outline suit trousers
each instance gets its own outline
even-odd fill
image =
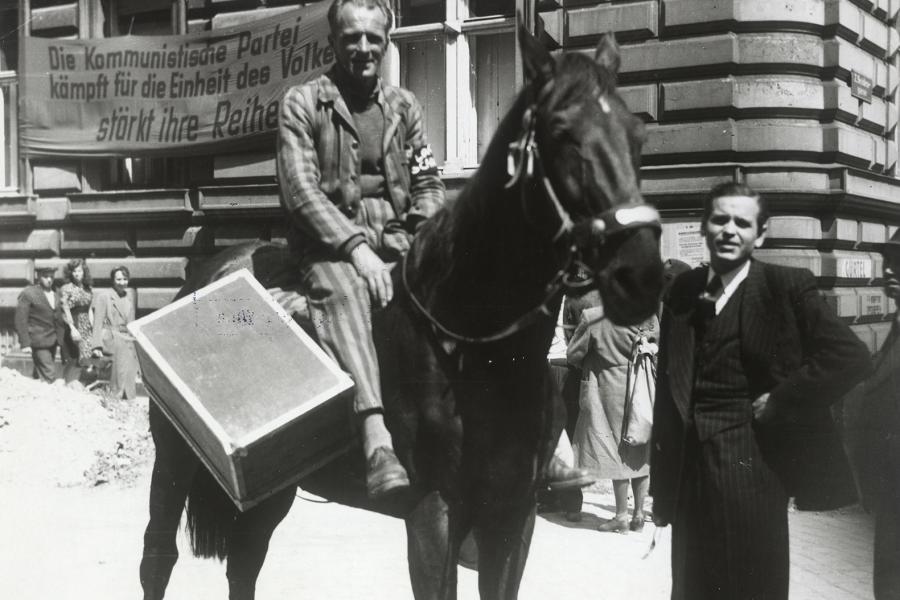
[[[673,600],[787,600],[789,583],[789,549],[787,511],[788,497],[780,481],[762,458],[752,423],[748,422],[720,432],[701,442],[693,428],[687,434],[683,477],[673,527],[672,550]]]
[[[33,370],[32,377],[51,384],[56,378],[57,371],[55,363],[56,348],[55,344],[52,348],[38,348],[32,347],[32,354]]]
[[[345,370],[350,374],[356,386],[356,393],[353,409],[358,414],[382,409],[380,374],[372,330],[371,302],[367,285],[351,263],[343,261],[321,261],[305,264],[302,269],[302,283],[308,299],[311,319],[319,341],[325,351]]]
[[[895,470],[881,475],[887,479],[876,501],[875,511],[875,532],[873,573],[875,600],[900,600],[900,486],[895,478]],[[893,464],[892,460],[887,464]]]

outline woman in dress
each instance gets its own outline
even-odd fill
[[[84,259],[73,259],[68,262],[64,271],[66,282],[60,289],[60,301],[64,319],[67,325],[67,334],[63,342],[68,350],[62,355],[68,359],[64,365],[64,377],[67,384],[80,380],[81,368],[91,357],[92,325],[93,321],[92,300],[92,279],[87,265]]]
[[[574,433],[573,445],[577,466],[586,469],[599,478],[612,479],[616,505],[616,516],[598,527],[602,531],[639,531],[643,529],[644,520],[643,505],[648,489],[650,444],[632,445],[624,443],[622,438],[625,407],[627,375],[635,340],[642,336],[650,342],[656,342],[659,334],[659,323],[656,315],[636,326],[617,326],[604,317],[603,306],[584,309],[567,351],[567,359],[570,365],[581,369],[582,373],[579,401],[580,410]],[[634,493],[634,507],[630,523],[628,517],[628,494],[629,482]]]
[[[116,399],[120,399],[124,392],[125,398],[132,399],[136,397],[136,381],[138,370],[138,364],[133,338],[125,326],[135,319],[135,306],[132,298],[128,295],[129,271],[124,265],[113,268],[110,275],[113,287],[98,294],[95,304],[95,316],[92,346],[94,356],[112,355],[113,367],[110,383],[110,395]]]

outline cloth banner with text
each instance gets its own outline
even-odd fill
[[[232,148],[276,131],[279,102],[287,88],[320,75],[335,61],[328,39],[327,13],[328,4],[323,2],[242,25],[182,36],[126,36],[102,39],[63,40],[28,37],[24,46],[25,72],[20,77],[22,100],[20,139],[24,153],[34,156],[130,156],[144,154],[187,154],[201,149]]]

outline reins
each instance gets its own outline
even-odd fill
[[[569,261],[554,277],[546,286],[547,291],[541,303],[518,318],[506,327],[490,335],[474,337],[456,333],[445,326],[426,308],[413,292],[408,282],[407,269],[408,257],[412,252],[412,248],[403,258],[401,269],[401,276],[404,289],[416,308],[438,331],[457,342],[478,344],[494,342],[507,338],[531,325],[541,318],[546,317],[554,317],[548,307],[553,298],[565,288],[565,279],[573,254],[569,255]]]

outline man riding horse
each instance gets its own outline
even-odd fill
[[[453,202],[443,203],[443,190],[422,132],[422,113],[411,93],[378,81],[377,68],[387,43],[392,14],[383,0],[335,0],[330,19],[337,64],[322,78],[289,91],[282,106],[278,167],[284,205],[289,211],[292,260],[281,245],[259,241],[231,247],[198,265],[177,296],[181,298],[236,270],[247,267],[265,288],[281,285],[286,264],[299,276],[321,344],[354,376],[360,395],[356,404],[369,463],[368,490],[376,498],[409,485],[409,492],[375,502],[380,510],[395,503],[406,522],[410,581],[417,600],[456,598],[456,565],[462,539],[472,531],[479,550],[479,588],[482,598],[512,600],[517,595],[534,526],[535,490],[547,484],[581,485],[585,472],[546,462],[559,431],[546,358],[562,293],[573,286],[572,271],[586,268],[614,323],[640,322],[657,309],[661,283],[658,213],[642,202],[638,182],[643,127],[615,91],[618,51],[612,36],[602,36],[593,59],[576,52],[556,59],[519,23],[518,35],[526,84],[492,138],[479,167]],[[247,511],[239,512],[154,402],[150,404],[150,423],[156,451],[140,575],[146,599],[161,599],[178,556],[175,537],[187,498],[187,521],[194,555],[225,559],[230,599],[252,600],[271,536],[294,502],[295,489],[281,490]],[[403,264],[389,273],[387,263],[403,257]],[[349,473],[330,473],[346,485]]]
[[[337,62],[327,73],[310,82],[288,89],[280,113],[277,162],[281,199],[289,220],[289,245],[300,266],[300,280],[305,282],[311,316],[319,342],[356,382],[355,413],[359,419],[366,462],[366,488],[373,499],[409,485],[408,474],[395,455],[391,436],[385,425],[378,362],[372,336],[371,310],[385,307],[393,296],[390,267],[407,252],[417,227],[443,204],[444,188],[426,138],[421,106],[410,91],[383,83],[378,74],[394,18],[386,0],[335,0],[329,9],[330,39]],[[586,474],[554,460],[549,477],[555,482],[584,482]]]

